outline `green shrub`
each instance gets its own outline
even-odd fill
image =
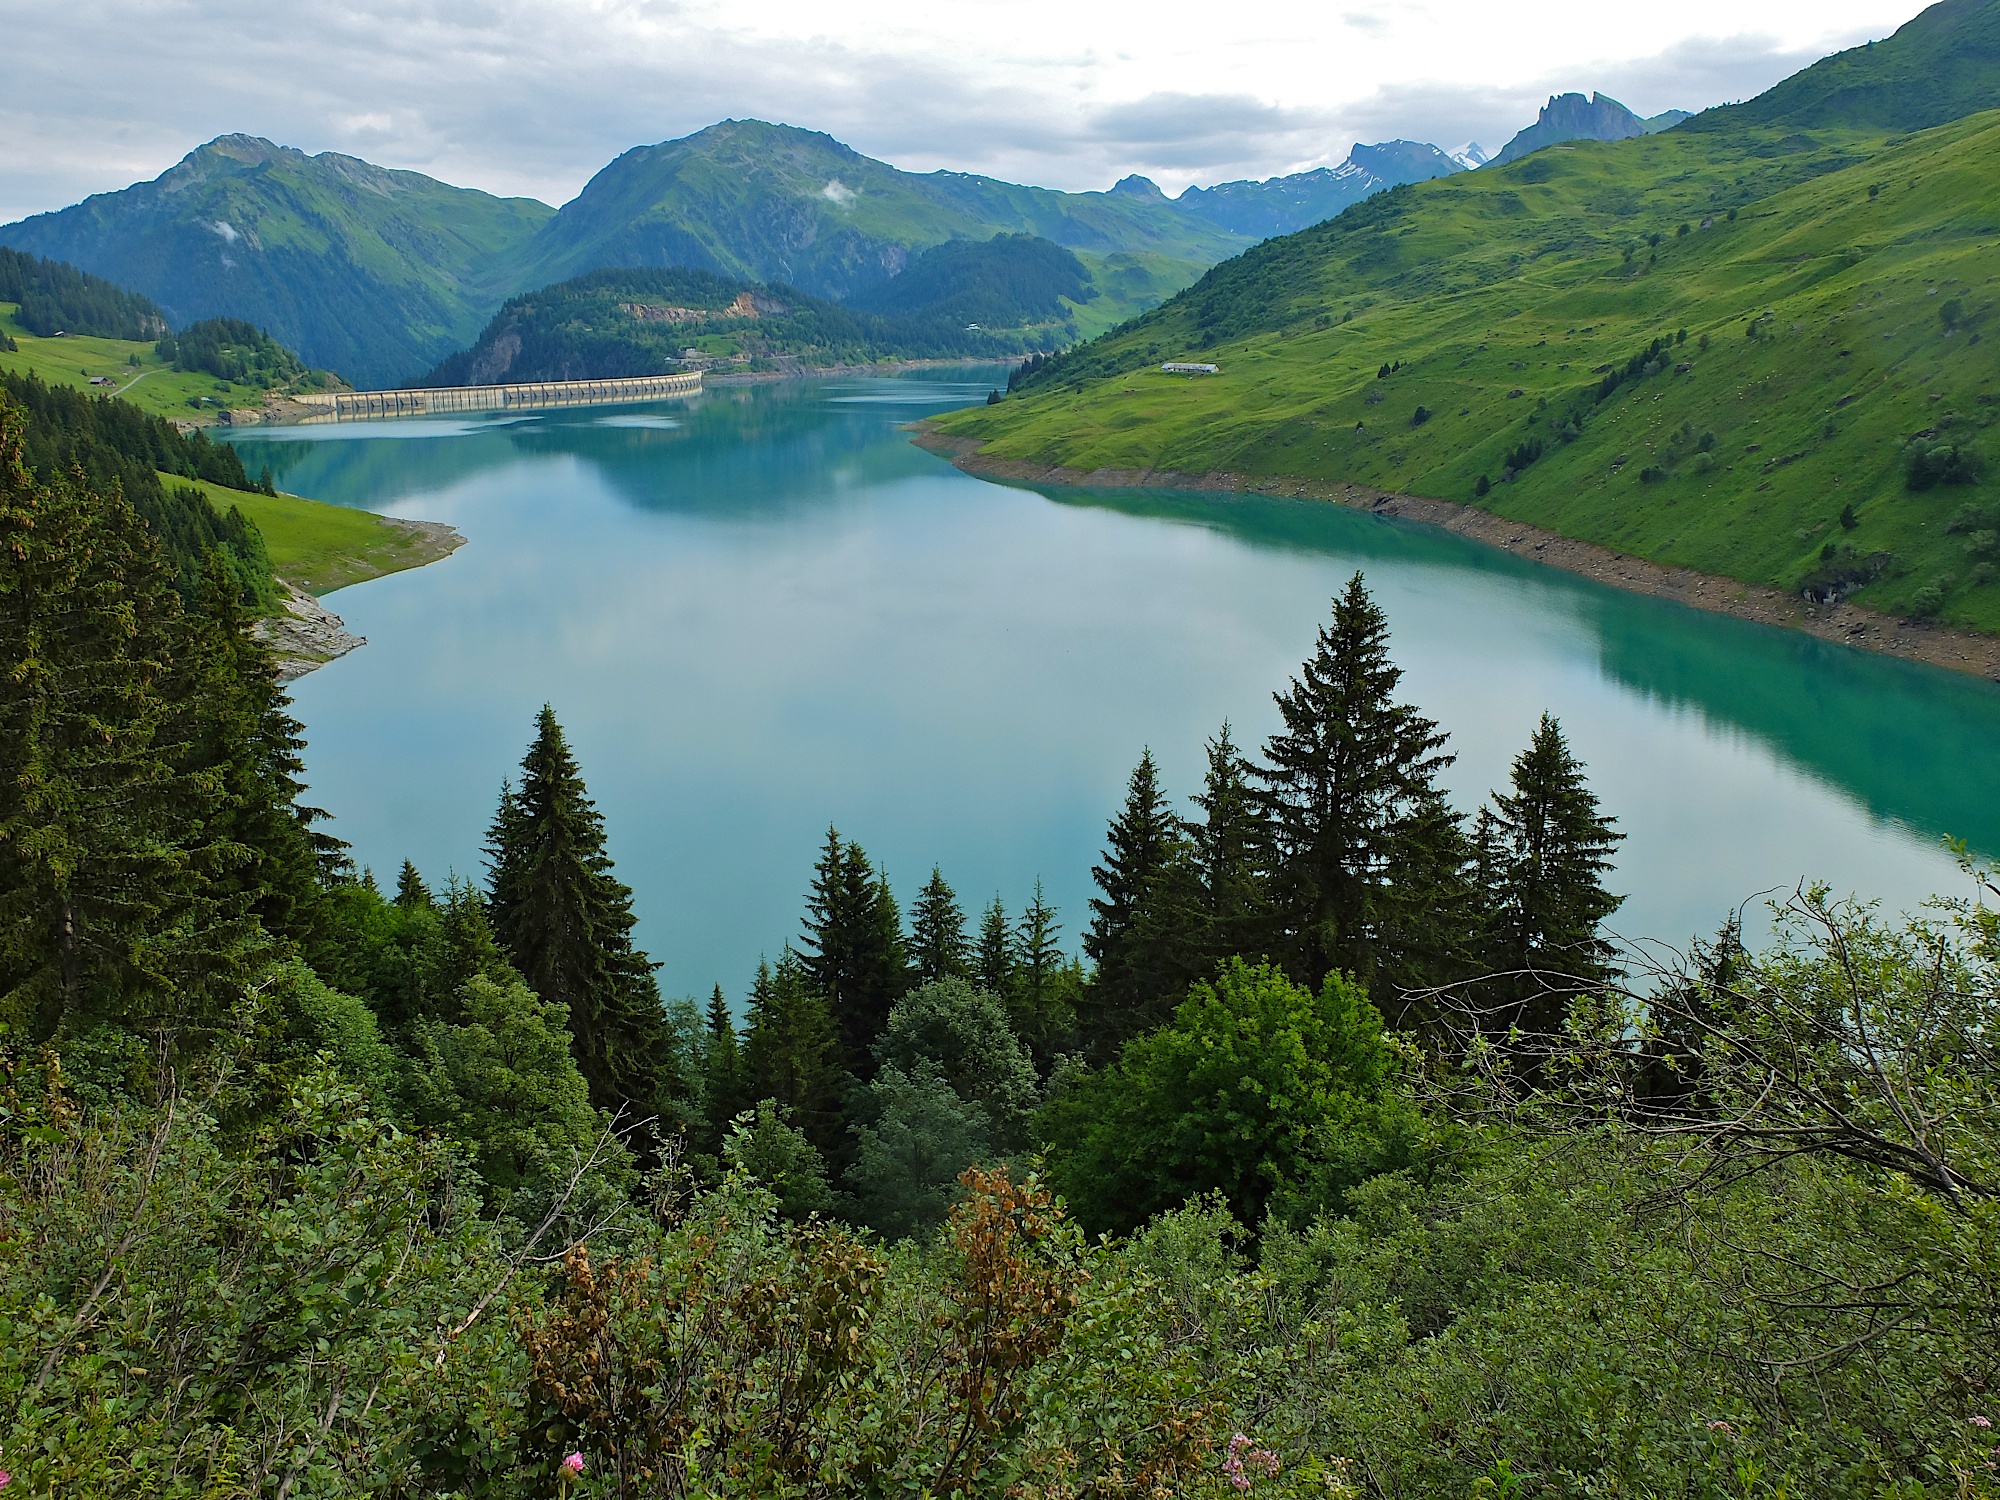
[[[1913,492],[1922,492],[1940,485],[1960,485],[1977,483],[1984,473],[1984,459],[1973,449],[1958,443],[1920,439],[1911,443],[1906,460],[1906,487]]]
[[[1939,585],[1934,583],[1918,589],[1911,599],[1910,614],[1917,618],[1930,618],[1936,616],[1942,609],[1945,602],[1945,590]]]

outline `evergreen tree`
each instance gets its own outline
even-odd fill
[[[743,1051],[727,1001],[719,984],[714,987],[707,1009],[701,1052],[702,1072],[702,1110],[705,1129],[704,1149],[719,1150],[732,1121],[747,1105]]]
[[[1198,963],[1192,933],[1195,896],[1188,835],[1181,819],[1173,813],[1159,785],[1157,768],[1148,748],[1130,777],[1126,802],[1109,827],[1103,861],[1092,873],[1102,895],[1091,900],[1092,920],[1082,945],[1096,967],[1078,1022],[1082,1040],[1093,1054],[1108,1061],[1127,1038],[1164,1021],[1179,1001]]]
[[[974,976],[979,987],[1004,999],[1010,997],[1014,989],[1016,962],[1013,931],[998,893],[984,911],[974,965]]]
[[[964,915],[955,894],[937,866],[912,909],[910,951],[912,977],[916,984],[925,984],[944,979],[965,977],[970,967],[971,946],[966,933]]]
[[[156,548],[116,486],[95,494],[77,476],[36,485],[21,463],[21,414],[0,400],[0,683],[0,922],[0,1019],[39,1039],[104,1020],[131,1019],[161,1038],[218,1024],[269,947],[233,878],[255,855],[210,827],[222,815],[223,789],[199,764],[194,745],[207,736],[191,704],[172,704],[164,693],[188,634]]]
[[[1405,843],[1412,831],[1435,820],[1439,806],[1432,778],[1451,762],[1435,724],[1392,696],[1402,673],[1388,660],[1386,621],[1356,573],[1334,607],[1332,623],[1318,631],[1317,648],[1289,689],[1276,695],[1284,726],[1266,745],[1267,766],[1254,769],[1273,840],[1271,885],[1285,964],[1303,981],[1315,985],[1330,971],[1347,971],[1366,983],[1374,977],[1393,918],[1391,898],[1420,906],[1416,887],[1427,877],[1431,857],[1413,858]]]
[[[751,997],[748,1032],[743,1049],[743,1066],[750,1098],[774,1101],[819,1150],[831,1157],[843,1148],[841,1112],[842,1077],[840,1034],[822,995],[815,988],[799,957],[788,950],[775,968],[761,962]]]
[[[252,619],[242,604],[242,587],[219,552],[210,550],[203,565],[193,605],[186,617],[186,637],[169,679],[166,695],[177,711],[165,730],[166,737],[184,743],[187,769],[206,778],[220,796],[207,828],[212,839],[238,846],[244,855],[226,872],[212,873],[211,896],[239,896],[273,938],[306,940],[318,920],[322,880],[344,863],[344,844],[313,828],[327,814],[297,802],[304,789],[302,726],[292,717],[269,650],[251,634]]]
[[[434,905],[433,895],[412,861],[405,859],[399,876],[395,904],[406,911]]]
[[[860,845],[843,841],[831,826],[809,892],[801,962],[807,979],[825,1001],[838,1026],[844,1051],[842,1066],[864,1080],[872,1074],[871,1046],[908,981],[900,917],[886,879],[878,876]]]
[[[1621,836],[1612,817],[1604,815],[1557,723],[1545,712],[1528,748],[1513,763],[1510,794],[1495,794],[1491,821],[1499,874],[1493,907],[1493,966],[1502,976],[1498,989],[1509,1005],[1497,1023],[1545,1033],[1561,1025],[1567,998],[1613,975],[1613,950],[1599,926],[1624,900],[1607,892],[1603,882]]]
[[[1207,970],[1228,956],[1261,957],[1269,942],[1270,926],[1264,875],[1270,840],[1251,776],[1251,767],[1235,745],[1228,722],[1207,745],[1207,768],[1203,791],[1192,799],[1203,817],[1189,828],[1198,888],[1201,923],[1200,945]]]
[[[1013,944],[1014,960],[1010,990],[1004,995],[1013,1027],[1044,1066],[1074,1033],[1081,980],[1074,963],[1066,959],[1059,946],[1060,925],[1055,909],[1045,901],[1042,882],[1038,878],[1033,897],[1016,927]]]
[[[613,876],[602,822],[551,708],[545,705],[538,717],[537,737],[524,759],[519,790],[505,789],[488,839],[492,930],[528,985],[545,1001],[567,1006],[577,1061],[596,1107],[644,1116],[671,1109],[660,1000],[650,960],[632,944],[631,890]]]

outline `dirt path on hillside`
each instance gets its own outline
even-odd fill
[[[1386,492],[1360,485],[1291,479],[1251,478],[1222,471],[1196,475],[1157,470],[1081,470],[1053,465],[981,457],[979,441],[936,434],[925,421],[909,424],[915,442],[970,473],[1031,483],[1111,488],[1165,488],[1325,500],[1376,514],[1423,522],[1616,587],[1759,623],[1801,630],[1818,638],[2000,681],[2000,639],[1902,619],[1848,604],[1817,606],[1783,591],[1683,568],[1663,566],[1462,504]]]

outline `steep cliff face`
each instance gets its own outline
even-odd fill
[[[1541,111],[1537,122],[1518,133],[1493,159],[1494,165],[1503,165],[1550,145],[1576,139],[1615,141],[1648,134],[1648,123],[1621,103],[1601,94],[1566,93],[1552,97]]]

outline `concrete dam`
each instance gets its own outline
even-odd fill
[[[634,377],[421,389],[302,393],[290,399],[310,409],[301,422],[331,422],[507,410],[532,410],[642,402],[699,393],[703,385],[700,372]]]

